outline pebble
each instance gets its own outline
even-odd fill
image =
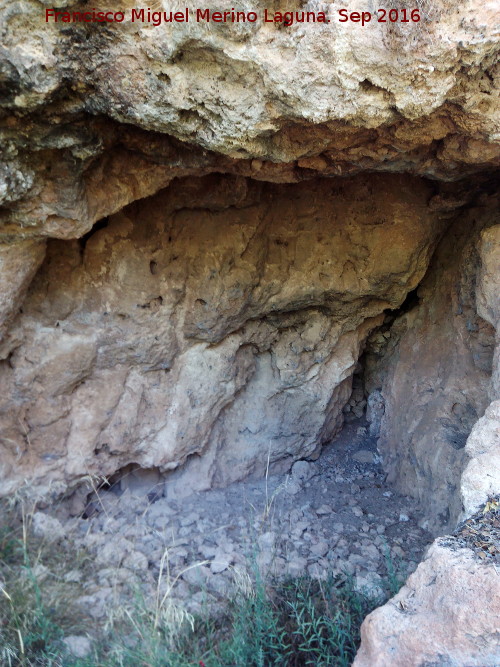
[[[222,553],[217,553],[214,558],[214,559],[211,563],[210,568],[212,573],[216,574],[227,570],[231,563],[231,558],[227,555]]]
[[[360,580],[376,582],[376,575],[385,574],[384,556],[388,549],[394,559],[419,558],[426,540],[415,501],[383,488],[383,473],[373,465],[368,469],[357,464],[373,456],[373,451],[362,448],[363,428],[356,423],[350,426],[353,435],[348,447],[325,447],[325,453],[317,462],[297,461],[288,476],[272,476],[265,480],[238,483],[228,488],[199,493],[180,500],[161,498],[151,505],[133,498],[128,490],[120,497],[103,491],[103,505],[111,509],[107,515],[102,510],[89,520],[71,519],[73,524],[55,519],[45,510],[37,520],[40,534],[46,534],[52,518],[56,521],[54,534],[63,539],[71,524],[76,547],[87,547],[98,566],[91,581],[86,582],[88,595],[79,600],[97,618],[106,611],[106,592],[133,582],[134,576],[145,585],[157,580],[160,561],[166,549],[171,578],[179,577],[173,594],[190,610],[201,611],[207,604],[213,607],[248,585],[246,571],[252,578],[256,563],[262,574],[281,577],[309,575],[320,580],[331,572],[355,574]],[[271,512],[266,512],[266,502],[272,497]],[[74,570],[73,580],[78,583],[78,570]],[[71,509],[68,501],[68,518]]]
[[[329,549],[329,547],[328,543],[324,541],[321,541],[317,543],[312,545],[311,544],[310,551],[311,553],[319,557],[325,556]]]
[[[373,463],[373,459],[374,455],[372,451],[366,450],[360,450],[353,454],[352,459],[358,462],[366,464]]]
[[[92,652],[92,643],[88,637],[76,635],[69,635],[62,640],[68,653],[74,657],[82,659],[87,658]]]

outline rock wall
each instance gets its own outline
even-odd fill
[[[489,404],[496,329],[479,315],[476,300],[476,286],[481,271],[488,274],[493,269],[481,262],[480,247],[491,234],[489,227],[497,221],[498,198],[483,195],[480,204],[458,215],[436,252],[427,275],[419,287],[409,310],[395,319],[381,348],[368,359],[367,384],[371,391],[381,391],[385,407],[378,444],[390,482],[405,492],[415,496],[425,508],[430,527],[437,532],[453,528],[462,510],[460,491],[461,474],[467,462],[466,441],[473,426]],[[484,279],[486,289],[495,294],[488,283],[497,279],[490,277]]]
[[[405,666],[431,664],[497,666],[500,647],[498,636],[496,603],[499,598],[499,580],[495,553],[498,549],[498,510],[500,494],[500,406],[498,381],[499,371],[499,323],[500,227],[496,222],[496,216],[480,216],[476,208],[465,219],[468,240],[452,264],[463,263],[463,252],[472,242],[477,252],[477,260],[467,265],[475,267],[474,280],[469,281],[469,298],[475,302],[480,315],[496,329],[496,340],[489,393],[492,400],[485,413],[474,425],[459,459],[448,457],[455,466],[451,507],[458,511],[463,522],[452,537],[435,540],[424,560],[395,597],[367,617],[362,626],[362,644],[354,663],[355,667],[383,665]],[[460,350],[468,349],[476,363],[476,371],[470,363],[461,380],[452,373],[448,376],[452,381],[451,387],[463,386],[466,374],[477,378],[478,343],[484,342],[484,336],[473,338],[462,335],[454,338],[454,345]],[[429,465],[429,455],[421,445],[416,453]],[[477,221],[482,217],[487,226],[479,232]],[[444,310],[450,321],[457,327],[457,312],[453,318]],[[443,442],[435,451],[437,457],[442,457]],[[451,478],[449,470],[445,469],[441,479]],[[436,498],[441,499],[446,494],[438,488]],[[418,406],[420,411],[431,410],[421,402]],[[435,489],[428,483],[429,494],[434,497]],[[439,408],[446,406],[445,397],[441,397]],[[460,491],[460,504],[457,503],[456,484]],[[457,294],[458,279],[450,294]],[[435,383],[429,387],[432,393],[437,392]],[[457,345],[457,341],[465,342],[465,348]],[[410,441],[418,432],[418,427],[410,436]],[[466,386],[469,397],[473,386]],[[439,318],[442,327],[447,318]]]
[[[8,493],[26,479],[33,489],[62,491],[87,475],[109,475],[131,463],[173,472],[166,489],[174,496],[265,472],[269,457],[271,469],[288,468],[295,459],[316,456],[322,444],[338,432],[360,350],[369,332],[383,321],[385,310],[396,308],[423,277],[434,248],[449,221],[427,205],[433,192],[430,185],[411,177],[372,175],[343,180],[320,180],[301,185],[268,185],[226,175],[176,181],[160,194],[125,209],[79,241],[50,241],[45,262],[32,285],[22,310],[3,345],[1,416],[5,435],[2,454],[2,493]]]
[[[365,347],[367,401],[390,481],[421,500],[436,532],[467,515],[498,488],[497,443],[500,378],[498,334],[498,221],[492,187],[500,160],[498,33],[500,18],[495,1],[418,1],[420,23],[340,23],[335,3],[269,1],[268,10],[326,11],[330,22],[312,25],[196,23],[154,25],[138,22],[101,26],[45,21],[46,2],[20,0],[2,5],[0,65],[0,495],[14,494],[26,481],[30,492],[60,496],[89,475],[110,475],[133,463],[167,473],[167,491],[175,496],[240,478],[290,466],[295,458],[310,457],[339,429],[358,359]],[[359,664],[374,664],[370,643],[385,635],[365,631]],[[427,610],[428,561],[414,580]],[[455,664],[480,664],[485,658],[466,645]],[[429,642],[426,622],[413,617],[420,637]],[[482,574],[466,568],[482,598]],[[427,662],[443,657],[411,643]],[[244,3],[240,10],[263,12],[265,2]],[[352,0],[349,11],[366,11],[365,0]],[[133,3],[122,0],[112,7],[130,14]],[[185,9],[177,0],[168,9]],[[79,9],[72,0],[64,9]]]
[[[399,592],[390,602],[371,613],[362,625],[362,643],[352,667],[409,667],[431,665],[442,665],[448,667],[493,667],[497,666],[500,647],[496,621],[500,596],[500,578],[496,575],[493,565],[486,566],[467,549],[436,542],[431,546],[424,560]]]
[[[490,395],[492,402],[481,419],[475,424],[466,444],[466,452],[469,458],[461,479],[461,492],[464,516],[468,517],[475,512],[491,497],[500,494],[500,312],[500,226],[497,224],[482,231],[479,248],[481,263],[476,289],[478,311],[496,330],[496,346],[494,354]]]

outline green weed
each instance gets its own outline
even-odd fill
[[[397,591],[401,585],[400,564],[391,561],[389,549],[386,553],[387,576],[384,581],[386,596],[356,591],[353,579],[347,576],[330,576],[325,582],[301,577],[278,583],[262,577],[254,558],[254,571],[250,576],[235,571],[236,594],[222,607],[207,609],[195,617],[176,604],[172,596],[179,575],[171,576],[168,565],[168,551],[162,560],[156,594],[148,597],[142,590],[108,609],[107,622],[99,624],[80,610],[73,602],[82,592],[78,584],[65,582],[64,574],[75,567],[75,561],[85,570],[85,558],[72,552],[69,544],[48,545],[29,537],[25,518],[14,517],[6,529],[0,530],[0,667],[7,667],[185,667],[204,665],[208,667],[344,667],[351,664],[360,642],[360,627],[365,616]],[[64,651],[63,637],[69,634],[87,635],[95,638],[92,655],[84,659],[73,658]]]

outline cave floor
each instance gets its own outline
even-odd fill
[[[317,461],[296,463],[289,475],[274,475],[264,479],[239,482],[225,488],[196,493],[177,502],[161,497],[153,502],[145,493],[134,495],[130,489],[119,495],[112,490],[100,491],[93,515],[88,519],[69,517],[64,505],[50,512],[58,518],[75,545],[91,555],[92,567],[84,574],[77,571],[68,575],[80,579],[85,593],[80,602],[96,618],[105,612],[109,596],[129,590],[133,581],[154,592],[161,572],[161,589],[194,613],[211,606],[216,607],[234,594],[248,576],[254,576],[257,568],[261,575],[280,579],[305,575],[320,579],[343,573],[353,574],[357,587],[382,591],[382,580],[397,572],[402,580],[415,568],[432,537],[425,529],[425,520],[412,499],[401,495],[388,488],[373,439],[369,437],[365,421],[361,419],[347,424],[335,440],[324,447]]]

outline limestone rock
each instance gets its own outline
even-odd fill
[[[75,483],[89,475],[111,476],[130,465],[164,472],[167,498],[176,498],[200,489],[266,473],[268,453],[271,471],[288,467],[297,458],[314,457],[342,425],[342,408],[349,397],[353,370],[366,335],[380,322],[384,309],[397,307],[422,278],[444,222],[428,209],[429,187],[410,177],[374,175],[346,181],[320,181],[312,185],[266,185],[237,180],[240,195],[228,194],[235,180],[219,177],[180,182],[151,199],[117,214],[82,243],[54,241],[5,345],[12,345],[8,370],[0,376],[0,413],[3,425],[1,494],[7,493],[28,478],[34,491]]]
[[[478,279],[477,295],[478,311],[480,315],[498,329],[500,324],[500,225],[495,225],[484,230],[481,235],[479,252],[481,260],[481,264]]]
[[[475,285],[479,267],[479,256],[482,235],[495,219],[496,196],[491,198],[492,208],[482,206],[471,210],[453,225],[443,239],[412,304],[392,325],[391,343],[370,369],[372,385],[381,386],[385,404],[378,445],[390,483],[395,483],[400,491],[414,496],[424,505],[433,531],[440,532],[454,526],[461,513],[460,477],[467,462],[465,446],[470,430],[489,404],[495,332],[492,326],[477,315]],[[498,271],[493,267],[487,272],[495,275]]]
[[[0,244],[0,342],[8,327],[23,301],[25,294],[32,279],[44,258],[45,252],[45,242],[38,240],[20,240],[15,243],[5,244]]]
[[[369,26],[339,22],[338,7],[328,5],[329,23],[295,23],[288,27],[263,22],[264,0],[241,8],[256,10],[260,19],[254,23],[208,23],[203,20],[157,26],[146,20],[131,22],[131,2],[122,0],[113,4],[114,11],[123,9],[127,19],[106,31],[86,31],[85,24],[44,21],[41,3],[9,3],[2,15],[2,71],[5,116],[0,123],[2,162],[0,169],[0,200],[8,205],[0,211],[3,237],[20,236],[77,238],[88,232],[94,223],[138,199],[152,195],[179,177],[225,172],[276,182],[296,182],[319,175],[346,176],[368,170],[410,172],[451,181],[498,164],[498,19],[495,3],[471,0],[459,8],[448,0],[422,4],[420,21],[413,24],[378,22],[374,14]],[[317,2],[304,6],[296,0],[287,9],[319,9]],[[349,9],[366,11],[364,0],[354,0]],[[175,1],[168,8],[185,9]]]
[[[58,519],[42,512],[35,512],[32,517],[32,524],[33,534],[37,537],[41,538],[49,542],[55,542],[65,537],[64,528]]]
[[[67,650],[73,657],[78,658],[87,658],[92,652],[92,644],[89,638],[84,636],[76,635],[68,635],[62,640]]]
[[[500,401],[494,401],[487,409],[484,416],[476,422],[469,437],[465,448],[470,459],[461,477],[461,493],[464,513],[464,517],[469,517],[477,511],[481,505],[485,503],[490,495],[500,495]]]
[[[495,353],[493,361],[492,380],[490,395],[493,400],[498,400],[500,396],[500,269],[500,225],[495,225],[484,230],[481,236],[479,251],[481,263],[478,277],[476,294],[478,313],[495,327],[497,332]]]
[[[380,431],[382,419],[385,409],[385,402],[380,390],[374,390],[368,395],[366,418],[370,425],[369,430],[370,436],[377,437],[380,435]]]
[[[374,462],[374,453],[369,450],[365,450],[361,449],[356,452],[352,455],[353,460],[361,463],[365,463],[369,464]]]
[[[500,613],[500,580],[492,565],[486,565],[477,559],[469,549],[453,549],[440,545],[438,540],[431,546],[425,559],[408,579],[405,585],[395,597],[367,617],[361,626],[361,645],[352,667],[413,667],[417,664],[444,664],[456,667],[495,667],[498,663],[500,644],[498,636],[498,617]]]

